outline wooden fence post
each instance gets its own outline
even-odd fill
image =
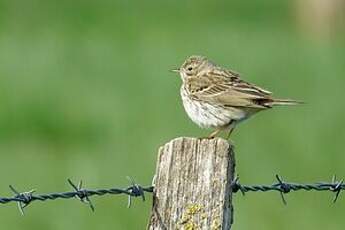
[[[233,148],[226,140],[220,138],[210,139],[202,139],[181,137],[173,140],[161,147],[159,151],[156,169],[155,184],[153,199],[153,206],[149,222],[148,229],[153,230],[173,230],[180,229],[184,230],[209,229],[230,229],[232,222],[233,215],[231,182],[234,176],[235,162]]]

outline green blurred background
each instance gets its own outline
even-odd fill
[[[241,72],[246,79],[274,92],[276,96],[299,99],[308,102],[303,106],[277,109],[262,113],[240,126],[231,138],[236,145],[237,171],[243,184],[272,183],[277,172],[289,181],[306,182],[330,180],[332,175],[345,176],[344,162],[345,112],[344,99],[345,45],[343,1],[296,0],[206,1],[118,1],[102,0],[96,1],[0,0],[0,183],[0,195],[11,196],[7,185],[11,184],[21,191],[36,189],[41,193],[70,190],[66,182],[67,177],[77,181],[82,178],[88,188],[127,187],[127,175],[144,185],[149,185],[154,172],[158,147],[173,138],[180,136],[206,136],[209,131],[200,129],[190,121],[183,109],[179,96],[180,78],[167,71],[180,65],[187,56],[194,54],[205,55],[219,64]],[[14,204],[0,206],[1,229],[145,229],[151,208],[151,197],[144,203],[136,199],[131,209],[126,208],[127,200],[125,196],[93,198],[96,209],[95,214],[76,200],[64,201],[38,202],[29,207],[23,219]],[[282,204],[278,193],[253,193],[243,197],[237,193],[234,198],[235,214],[233,229],[254,229],[258,230],[279,229],[344,229],[345,198],[340,197],[338,203],[331,204],[332,194],[299,192],[287,195],[288,207]]]

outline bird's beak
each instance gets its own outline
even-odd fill
[[[173,69],[169,71],[176,73],[180,73],[180,69]]]

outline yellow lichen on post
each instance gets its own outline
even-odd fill
[[[195,219],[197,219],[196,215],[203,213],[202,212],[202,206],[198,204],[193,204],[189,206],[188,206],[185,211],[182,215],[182,218],[180,224],[182,228],[183,229],[194,230],[198,229],[198,226]]]

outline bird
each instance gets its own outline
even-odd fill
[[[178,73],[182,80],[182,84],[180,90],[183,106],[187,114],[192,121],[202,128],[209,128],[213,129],[212,133],[207,138],[214,138],[222,131],[229,131],[227,138],[228,139],[236,126],[258,112],[270,109],[276,106],[285,105],[296,105],[304,102],[288,99],[278,99],[273,97],[271,92],[253,84],[241,79],[240,74],[232,70],[220,66],[211,61],[205,56],[194,55],[187,58],[181,66],[177,69],[171,71]]]

